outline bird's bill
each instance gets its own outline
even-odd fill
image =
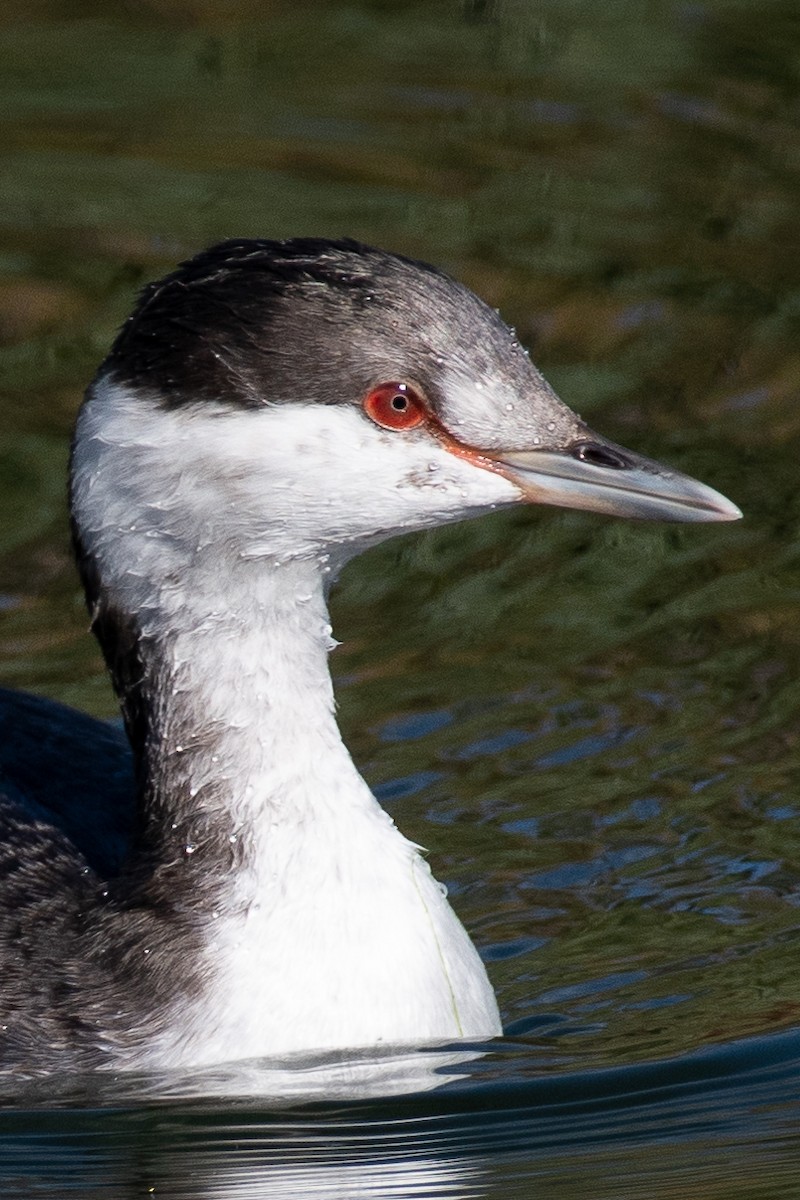
[[[481,452],[491,460],[493,469],[504,475],[518,487],[529,502],[586,510],[622,517],[690,522],[733,521],[743,516],[739,508],[717,491],[684,474],[592,435],[590,439],[582,440],[562,450],[525,450]]]

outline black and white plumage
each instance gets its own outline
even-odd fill
[[[690,520],[732,520],[739,511],[715,491],[600,439],[558,400],[497,314],[463,286],[431,267],[349,241],[232,241],[202,253],[145,290],[89,390],[74,432],[70,492],[75,545],[92,620],[120,698],[129,741],[99,722],[34,697],[2,692],[0,891],[0,1067],[37,1071],[188,1066],[297,1051],[489,1037],[501,1031],[496,1002],[479,957],[421,856],[382,812],[354,767],[336,726],[327,655],[332,644],[326,604],[327,588],[347,559],[385,538],[523,502],[543,502],[629,516]]]

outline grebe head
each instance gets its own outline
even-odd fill
[[[432,526],[519,502],[538,502],[620,515],[688,521],[731,520],[740,512],[718,492],[597,437],[558,399],[500,317],[470,291],[433,267],[352,242],[299,239],[285,242],[231,241],[203,252],[145,291],[98,374],[79,418],[73,454],[72,500],[81,543],[91,555],[146,575],[159,570],[174,579],[191,557],[194,568],[208,554],[217,572],[251,562],[325,558],[337,566],[364,547],[399,532]]]

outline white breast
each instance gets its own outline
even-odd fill
[[[501,1032],[496,1002],[478,954],[418,850],[401,835],[365,789],[359,798],[334,787],[331,801],[339,810],[334,820],[318,813],[310,820],[268,822],[258,831],[263,846],[252,867],[240,878],[226,908],[211,920],[207,952],[209,987],[199,1002],[172,1014],[172,1025],[155,1049],[155,1065],[205,1064],[245,1057],[272,1056],[309,1049],[417,1044],[429,1041],[491,1037]]]

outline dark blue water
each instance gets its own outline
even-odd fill
[[[192,1197],[486,1197],[503,1196],[612,1197],[703,1195],[742,1197],[793,1195],[800,1179],[796,1133],[800,1101],[800,1035],[793,1033],[744,1041],[654,1065],[557,1074],[540,1047],[508,1041],[436,1091],[386,1100],[293,1102],[196,1099],[182,1102],[127,1103],[119,1084],[106,1086],[95,1108],[57,1106],[41,1097],[36,1108],[0,1113],[0,1175],[3,1196]]]

